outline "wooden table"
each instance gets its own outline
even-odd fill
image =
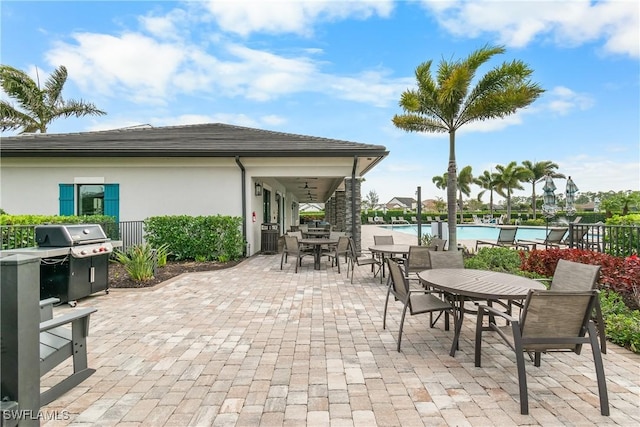
[[[387,258],[387,254],[392,255],[400,255],[404,256],[408,255],[410,245],[398,244],[394,244],[390,245],[378,245],[370,246],[369,249],[374,256],[377,253],[381,254],[382,258],[382,270],[381,281],[385,274],[385,258]]]
[[[449,294],[453,296],[458,314],[458,319],[450,353],[453,357],[457,348],[465,311],[464,306],[465,299],[470,298],[491,301],[505,300],[510,302],[514,300],[521,300],[525,298],[530,289],[547,289],[543,284],[535,280],[511,274],[484,270],[468,269],[432,269],[422,271],[417,274],[422,283]]]
[[[338,239],[320,238],[302,238],[304,239],[299,239],[299,243],[305,245],[312,245],[314,249],[314,270],[320,270],[320,261],[322,253],[322,245],[335,245],[338,243]]]

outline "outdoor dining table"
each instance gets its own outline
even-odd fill
[[[310,229],[310,230],[302,232],[303,236],[311,238],[316,237],[329,237],[330,233],[330,231],[329,230],[319,229]]]
[[[370,246],[369,249],[374,256],[376,253],[381,254],[382,258],[382,273],[381,278],[385,276],[385,258],[389,255],[401,255],[405,258],[408,254],[410,245],[400,244],[392,244],[388,245],[378,245]]]
[[[300,244],[313,246],[314,252],[314,270],[320,270],[320,261],[322,253],[322,246],[327,245],[335,245],[338,243],[338,239],[322,238],[304,238],[299,240]]]
[[[449,294],[453,297],[458,319],[457,320],[450,355],[454,356],[457,349],[465,311],[464,305],[467,298],[472,298],[482,300],[487,300],[490,305],[493,301],[505,300],[509,302],[525,299],[530,289],[542,290],[547,288],[541,282],[531,279],[507,273],[472,269],[429,269],[417,273],[421,282],[426,285]]]

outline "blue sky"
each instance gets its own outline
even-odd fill
[[[448,135],[410,134],[395,128],[390,119],[401,111],[397,104],[403,90],[414,87],[414,69],[423,61],[462,58],[486,44],[506,46],[506,53],[493,58],[479,74],[512,59],[524,60],[534,71],[532,79],[546,90],[533,105],[505,119],[471,125],[457,132],[456,152],[459,169],[470,164],[475,175],[510,162],[551,160],[559,165],[559,172],[571,176],[581,191],[640,190],[640,5],[636,0],[570,1],[284,1],[81,1],[2,1],[1,8],[1,62],[34,74],[37,66],[41,79],[60,64],[70,71],[64,97],[91,101],[109,114],[101,117],[72,118],[55,121],[49,128],[50,133],[102,130],[145,124],[156,126],[217,122],[387,146],[391,154],[365,178],[363,193],[375,190],[383,203],[395,196],[411,197],[421,185],[423,198],[447,197],[432,184],[432,177],[446,172],[448,156]],[[527,184],[514,195],[531,195],[531,186]],[[558,190],[564,191],[564,180],[558,180]],[[480,190],[474,185],[472,196]]]

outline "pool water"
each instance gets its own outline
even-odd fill
[[[499,227],[483,225],[457,225],[457,240],[496,240],[499,233]],[[527,227],[519,226],[516,236],[516,240],[526,240],[539,239],[544,240],[546,236],[546,232],[545,227]],[[379,227],[417,236],[417,225],[388,225]],[[431,224],[422,224],[422,234],[432,234]],[[446,224],[444,222],[441,227],[446,228]]]

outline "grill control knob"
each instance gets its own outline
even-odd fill
[[[87,251],[85,250],[83,250],[79,253],[82,255],[86,255],[87,253]]]
[[[93,253],[97,253],[99,250],[96,248],[94,248],[93,251]]]

